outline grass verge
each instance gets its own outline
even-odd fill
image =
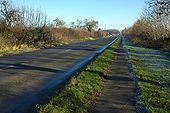
[[[62,45],[75,43],[80,42],[91,40],[94,40],[98,38],[93,39],[95,38],[87,37],[89,38],[80,39],[70,40],[64,41],[57,43],[49,44],[38,46],[27,46],[19,47],[15,47],[12,49],[10,49],[0,50],[0,56],[5,56],[9,55],[22,53],[27,52],[34,51],[40,49],[46,48],[59,46]]]
[[[32,46],[28,46],[30,47],[27,46],[25,47],[23,47],[12,49],[0,50],[0,56],[6,56],[14,54],[20,54],[18,53],[28,52],[36,50],[40,49],[39,48]]]
[[[40,109],[39,113],[85,113],[89,111],[87,110],[90,110],[95,99],[100,93],[104,85],[103,78],[104,80],[103,76],[106,76],[108,71],[109,66],[113,59],[113,54],[115,46],[119,44],[119,42],[117,42],[114,44],[107,50],[99,56],[98,56],[94,62],[93,62],[88,66],[87,66],[85,70],[81,72],[79,76],[75,78],[72,78],[71,80],[62,91],[51,99],[49,103],[45,105],[40,107]]]
[[[167,82],[170,81],[170,75],[169,77],[170,71],[170,65],[168,60],[165,60],[166,57],[165,56],[160,54],[158,51],[151,49],[137,47],[127,46],[128,51],[129,49],[130,62],[132,63],[134,71],[135,77],[137,78],[140,89],[141,87],[142,93],[139,103],[143,103],[145,105],[149,112],[154,113],[170,113],[170,94],[168,91],[170,84]]]

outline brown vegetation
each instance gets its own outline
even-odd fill
[[[79,23],[72,22],[72,27],[68,28],[67,29],[64,21],[58,18],[52,21],[48,20],[47,21],[47,16],[42,12],[39,10],[35,10],[30,8],[22,7],[17,7],[7,0],[1,0],[0,3],[0,50],[2,50],[14,48],[19,48],[23,46],[33,46],[37,47],[38,46],[42,46],[47,44],[51,44],[58,43],[63,41],[68,40],[80,39],[90,37],[97,38],[101,37],[106,36],[106,33],[104,33],[100,30],[98,31],[94,31],[97,27],[98,22],[97,21],[85,19]]]
[[[152,47],[170,51],[170,19],[169,21],[170,14],[169,10],[166,10],[169,8],[170,2],[167,1],[169,0],[153,0],[148,2],[149,4],[149,5],[145,10],[143,14],[139,20],[131,27],[125,30],[124,31],[125,36],[129,38],[133,43],[143,45],[148,47]]]
[[[94,31],[90,32],[85,30],[78,29],[66,28],[54,28],[53,31],[54,36],[56,40],[60,40],[60,41],[64,40],[68,40],[79,39],[90,37],[97,38],[101,37],[106,36],[106,33],[104,33],[101,31]]]

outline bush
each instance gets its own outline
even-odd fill
[[[160,26],[155,27],[150,25],[150,24],[145,21],[141,19],[142,20],[138,20],[133,26],[128,29],[124,30],[123,33],[132,43],[142,45],[148,47],[156,48],[166,50],[170,50],[169,46],[166,45],[170,43],[170,32],[169,30],[164,28],[158,29],[159,28],[156,28]]]
[[[166,50],[170,50],[170,46],[167,45],[170,43],[170,32],[169,19],[170,13],[168,12],[168,8],[169,2],[166,0],[152,0],[148,2],[148,8],[147,6],[143,13],[143,14],[139,20],[133,24],[133,26],[128,29],[124,30],[124,32],[123,33],[134,43],[143,45],[148,47],[152,47]]]
[[[0,37],[0,50],[3,50],[16,48],[17,44],[16,46],[16,42],[17,42],[15,38],[6,38]]]
[[[81,39],[90,37],[97,38],[105,36],[105,35],[106,34],[101,31],[94,31],[94,30],[97,26],[98,22],[97,21],[85,19],[82,24],[86,24],[85,28],[89,27],[91,29],[90,32],[86,30],[84,30],[80,28],[75,28],[77,29],[71,28],[55,28],[54,24],[57,24],[57,27],[61,27],[61,23],[63,27],[64,27],[64,21],[59,20],[55,19],[55,23],[51,22],[52,21],[47,20],[47,17],[43,12],[29,8],[24,8],[17,7],[7,0],[2,0],[0,3],[0,40],[1,44],[0,48],[1,50],[5,48],[12,48],[12,46],[16,46],[19,47],[22,45],[31,46],[29,45],[38,46],[43,46],[47,44],[49,44],[61,42],[70,40]],[[78,24],[77,22],[76,25]]]
[[[79,29],[65,28],[54,28],[53,31],[54,36],[56,41],[63,41],[68,40],[79,39],[83,39],[89,37],[98,38],[106,36],[106,34],[102,32],[98,31],[95,31],[91,32]]]
[[[28,45],[32,45],[36,46],[41,43],[48,44],[51,42],[52,42],[52,35],[50,29],[49,29],[45,27],[40,27],[38,28],[29,28],[22,30],[21,36],[19,37],[18,38],[20,43],[23,43]]]

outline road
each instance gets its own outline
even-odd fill
[[[28,111],[34,107],[37,102],[39,102],[43,96],[47,95],[50,91],[58,89],[61,85],[69,79],[71,74],[78,69],[83,65],[89,61],[88,59],[92,58],[98,52],[102,51],[103,47],[112,42],[116,37],[112,37],[110,38],[105,38],[78,43],[62,46],[51,48],[34,51],[21,54],[8,56],[0,57],[0,113],[23,113]]]

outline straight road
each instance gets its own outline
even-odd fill
[[[0,57],[0,113],[23,113],[28,111],[33,108],[38,101],[49,92],[56,89],[69,79],[69,75],[79,68],[87,61],[96,54],[97,51],[102,51],[103,47],[109,44],[115,40],[115,36],[110,38],[105,38],[89,41],[72,44],[63,46],[45,49],[35,51],[21,54],[8,56]]]

